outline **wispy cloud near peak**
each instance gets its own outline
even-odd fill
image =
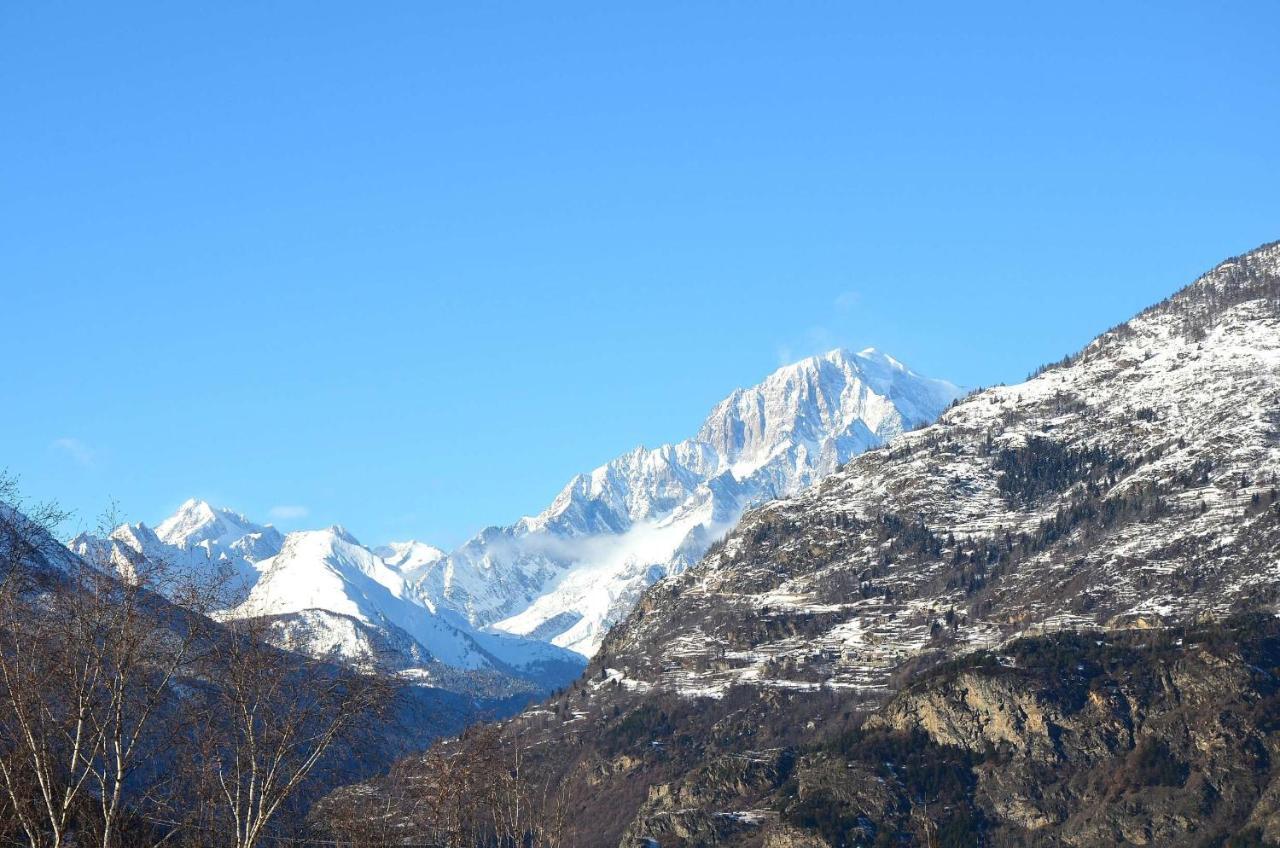
[[[60,437],[52,441],[50,447],[55,450],[69,457],[78,464],[84,467],[91,467],[94,463],[94,452],[86,442],[74,437]]]
[[[309,510],[306,506],[300,505],[279,505],[271,507],[268,514],[272,518],[278,520],[295,520],[307,517],[309,514]]]
[[[853,290],[848,290],[837,295],[832,304],[839,310],[844,311],[851,310],[859,304],[861,300],[861,296],[860,292]]]

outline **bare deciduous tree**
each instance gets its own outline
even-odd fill
[[[307,781],[364,722],[384,709],[395,695],[394,681],[271,647],[266,619],[213,621],[214,610],[225,607],[227,577],[213,564],[190,571],[106,542],[72,556],[51,534],[63,516],[54,506],[19,511],[13,481],[0,475],[0,839],[39,848],[174,844],[258,846],[307,787]]]
[[[154,776],[164,770],[156,757],[170,749],[167,738],[177,724],[181,700],[174,697],[173,685],[192,669],[197,647],[207,635],[207,614],[215,589],[177,584],[166,563],[97,561],[70,555],[55,542],[50,532],[62,515],[50,506],[24,513],[5,505],[0,516],[0,789],[17,827],[31,845],[62,846],[74,832],[78,844],[115,845],[131,782],[150,787],[131,799],[130,814],[138,814],[161,801]],[[0,479],[0,502],[14,502],[12,481]],[[174,601],[164,600],[155,590],[162,584],[173,593]]]
[[[407,841],[446,848],[560,848],[571,843],[568,793],[564,784],[526,767],[527,752],[520,738],[495,724],[471,728],[456,742],[437,745],[416,761],[402,763],[380,782],[373,794],[350,790],[328,801],[322,815],[331,836],[341,843],[365,846],[395,846]]]
[[[379,715],[394,699],[397,687],[388,676],[359,673],[330,662],[306,658],[274,648],[268,643],[269,623],[262,618],[224,621],[224,636],[209,655],[205,710],[200,724],[203,797],[217,828],[233,836],[229,842],[238,848],[257,847],[336,744],[352,739],[361,724]]]

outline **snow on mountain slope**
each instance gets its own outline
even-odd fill
[[[1185,622],[1240,610],[1275,609],[1280,600],[1280,242],[1223,263],[1177,294],[1099,337],[1081,351],[1023,383],[978,392],[945,412],[936,423],[859,457],[812,489],[754,510],[698,566],[649,590],[635,615],[611,631],[598,659],[634,683],[694,695],[719,695],[736,685],[788,690],[841,689],[872,704],[885,695],[902,663],[960,653],[1046,630]]]
[[[283,540],[280,532],[270,525],[261,526],[230,510],[214,508],[206,502],[193,499],[183,503],[175,513],[160,523],[154,530],[142,523],[120,525],[104,539],[85,533],[76,537],[67,545],[76,553],[96,563],[111,564],[122,573],[128,573],[140,564],[140,558],[163,563],[177,578],[188,577],[209,581],[224,580],[226,594],[236,602],[243,599],[258,580],[259,573],[254,564],[278,553]]]
[[[433,560],[416,569],[415,593],[434,607],[454,610],[476,625],[545,639],[590,656],[612,624],[624,617],[647,586],[694,563],[750,506],[795,492],[826,476],[852,457],[914,427],[931,422],[960,393],[952,384],[922,377],[885,354],[869,349],[854,354],[840,349],[781,368],[756,387],[736,391],[714,408],[693,439],[651,450],[639,447],[568,483],[546,511],[505,528],[489,527],[445,559]]]
[[[191,499],[153,531],[144,524],[121,525],[104,539],[82,533],[67,545],[74,552],[127,574],[144,562],[163,563],[178,574],[205,577],[230,574],[226,607],[219,617],[262,617],[269,620],[276,643],[284,647],[357,665],[413,673],[417,681],[460,680],[450,669],[484,673],[461,684],[481,684],[489,693],[509,688],[553,688],[574,677],[582,664],[575,654],[545,643],[519,637],[476,633],[469,623],[451,613],[438,614],[407,588],[407,581],[420,569],[445,556],[439,550],[415,541],[382,548],[390,562],[363,546],[341,526],[281,535],[272,526],[259,526],[238,513]]]
[[[287,535],[278,554],[257,564],[261,577],[246,600],[226,613],[229,617],[248,617],[298,615],[315,609],[343,616],[378,629],[404,632],[436,658],[449,665],[464,669],[484,668],[497,663],[467,635],[408,598],[404,578],[342,528],[337,526],[322,530],[294,532]],[[361,645],[337,643],[332,646],[337,656],[351,659],[364,651]]]
[[[244,516],[227,509],[217,509],[203,501],[192,499],[183,503],[176,513],[159,524],[154,533],[163,542],[185,550],[198,549],[204,550],[212,560],[225,554],[229,557],[241,557],[251,564],[274,555],[280,550],[284,538],[272,525],[258,526]]]
[[[216,544],[210,540],[190,547],[168,543],[144,523],[120,525],[104,539],[84,532],[66,544],[71,551],[99,567],[109,567],[126,576],[136,574],[144,562],[163,565],[162,570],[151,569],[151,579],[175,585],[188,580],[210,587],[218,586],[227,598],[237,601],[244,598],[258,579],[258,573],[245,551],[251,555],[264,552],[261,544]]]
[[[318,651],[357,664],[377,655],[382,664],[407,669],[439,663],[461,670],[483,670],[510,675],[553,688],[574,677],[582,661],[564,649],[522,637],[479,632],[451,612],[432,610],[410,591],[403,571],[432,558],[430,545],[391,546],[401,556],[391,564],[366,547],[341,526],[320,530],[295,532],[286,536],[278,554],[255,565],[261,575],[246,601],[225,613],[230,616],[270,617],[288,647]]]
[[[711,447],[741,481],[785,455],[792,460],[787,466],[801,486],[827,475],[853,456],[920,424],[931,422],[959,393],[950,383],[920,377],[891,357],[871,348],[852,355],[839,350],[783,368],[754,389],[736,391],[712,411],[694,439]]]
[[[104,539],[80,536],[68,546],[127,571],[142,558],[170,563],[186,574],[230,573],[234,589],[225,616],[269,616],[281,645],[363,664],[373,661],[403,670],[434,662],[465,670],[489,669],[553,684],[580,668],[582,660],[565,648],[588,654],[652,582],[688,567],[752,505],[805,487],[868,447],[933,419],[958,393],[952,385],[918,376],[888,356],[869,350],[854,354],[839,350],[782,368],[757,387],[737,391],[716,407],[693,439],[651,450],[639,447],[590,473],[576,476],[544,512],[506,528],[489,528],[451,555],[419,541],[395,542],[371,551],[340,527],[282,535],[274,527],[257,525],[239,513],[190,499],[153,531],[142,524],[121,526]]]
[[[448,556],[446,552],[434,546],[414,540],[402,542],[392,542],[372,549],[374,553],[383,558],[389,566],[411,582],[416,581],[427,570]]]

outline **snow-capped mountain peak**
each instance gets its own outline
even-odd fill
[[[202,542],[229,543],[251,532],[260,532],[263,528],[254,525],[245,517],[227,509],[217,509],[204,500],[188,499],[173,514],[157,525],[156,534],[164,542],[182,547],[192,547]]]
[[[1020,384],[988,388],[951,407],[931,426],[902,436],[889,450],[868,453],[797,496],[749,511],[720,547],[692,570],[653,589],[642,601],[644,612],[612,630],[598,662],[647,686],[716,697],[735,687],[839,689],[859,693],[871,706],[905,663],[925,654],[937,659],[1046,630],[1139,627],[1225,618],[1246,609],[1276,611],[1280,557],[1280,242],[1221,263],[1197,281]]]
[[[236,609],[240,615],[275,615],[311,609],[321,609],[354,617],[366,623],[375,623],[379,615],[369,597],[387,594],[398,600],[403,599],[405,588],[403,578],[372,552],[362,547],[341,527],[336,525],[327,529],[291,532],[287,535],[278,554],[257,564],[262,577],[248,599]]]
[[[241,559],[249,564],[272,556],[279,550],[284,538],[274,526],[255,524],[243,515],[228,509],[215,507],[203,500],[189,499],[182,504],[175,513],[156,526],[155,534],[159,540],[180,550],[203,549],[210,559]]]
[[[447,553],[439,548],[416,540],[409,540],[400,542],[393,542],[374,548],[373,552],[384,559],[389,566],[404,576],[406,580],[413,581],[420,577],[427,570],[447,559]]]
[[[852,456],[933,419],[960,393],[952,384],[922,377],[883,353],[868,348],[857,353],[839,349],[780,368],[756,386],[735,391],[713,409],[692,439],[651,449],[639,445],[607,463],[571,479],[545,511],[505,528],[491,526],[451,555],[418,541],[396,542],[370,550],[342,525],[281,535],[273,526],[255,524],[242,514],[192,498],[152,531],[141,524],[119,529],[109,540],[76,540],[82,549],[109,544],[113,559],[131,563],[138,554],[180,561],[188,569],[234,570],[238,590],[224,614],[273,618],[279,623],[281,642],[304,650],[330,652],[363,663],[387,645],[401,646],[404,663],[418,662],[424,655],[463,669],[531,664],[562,668],[574,664],[552,645],[530,649],[530,638],[588,654],[652,582],[689,567],[754,504],[798,491],[837,469]]]
[[[364,547],[344,528],[336,524],[326,529],[288,533],[278,554],[257,564],[261,577],[245,601],[227,614],[233,617],[273,617],[285,643],[297,648],[324,651],[336,658],[357,663],[379,662],[406,665],[426,659],[464,670],[485,669],[559,684],[578,667],[569,653],[525,639],[476,632],[463,620],[437,613],[409,591],[405,576],[378,554]],[[386,645],[398,645],[399,658],[387,658]],[[418,544],[418,553],[429,546]]]
[[[896,360],[870,347],[856,354],[841,348],[780,368],[754,388],[738,390],[716,406],[700,428],[696,440],[709,446],[733,468],[735,476],[742,480],[776,457],[779,451],[801,446],[819,456],[815,471],[822,477],[853,455],[918,425],[929,423],[961,392],[955,385],[916,374]]]
[[[122,525],[103,538],[82,534],[67,544],[72,551],[130,576],[142,562],[172,564],[180,575],[219,577],[230,571],[231,584],[220,619],[261,618],[269,621],[273,640],[280,646],[356,665],[408,672],[420,679],[435,680],[445,666],[484,674],[488,684],[520,691],[559,685],[576,675],[581,663],[567,651],[521,637],[475,632],[464,619],[440,614],[409,590],[409,577],[445,556],[442,551],[419,542],[399,543],[385,550],[398,555],[393,563],[365,547],[342,525],[281,535],[271,525],[258,525],[237,512],[190,499],[155,532],[143,523]],[[463,687],[481,684],[463,677]]]
[[[855,354],[839,348],[778,369],[757,386],[736,390],[713,409],[692,439],[651,449],[638,446],[608,463],[571,479],[545,511],[505,528],[489,527],[453,554],[421,571],[414,588],[431,606],[452,609],[475,624],[543,638],[589,655],[610,625],[627,612],[644,587],[691,564],[753,504],[795,492],[830,473],[858,453],[932,420],[961,393],[954,385],[918,375],[893,358],[870,348]]]
[[[344,526],[340,524],[332,524],[325,532],[346,543],[351,545],[360,546],[361,544],[357,538]]]
[[[132,524],[124,524],[114,530],[109,536],[112,540],[128,544],[139,549],[154,549],[160,545],[162,541],[156,532],[142,522]]]

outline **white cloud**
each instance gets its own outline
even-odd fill
[[[91,448],[82,440],[72,437],[61,437],[56,439],[51,443],[51,447],[71,458],[78,464],[85,467],[93,466],[94,454]]]
[[[775,347],[779,366],[789,365],[808,357],[827,353],[834,349],[842,346],[840,336],[828,326],[811,326],[801,335]]]
[[[279,520],[294,520],[304,518],[309,515],[309,510],[306,506],[298,505],[278,505],[272,507],[269,511],[269,516],[274,519]]]
[[[844,311],[850,310],[859,304],[861,297],[860,291],[848,290],[837,295],[833,302],[834,306],[838,309]]]

